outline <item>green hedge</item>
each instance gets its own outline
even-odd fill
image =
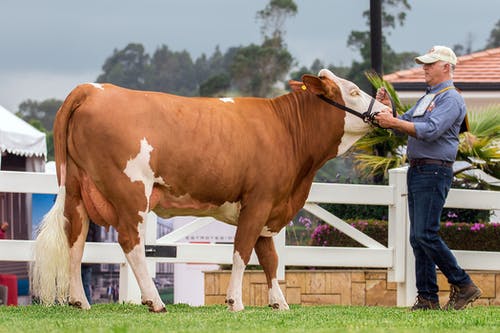
[[[388,216],[388,206],[370,205],[338,204],[320,204],[320,206],[343,220],[370,219],[383,220],[387,220]],[[454,222],[469,221],[480,221],[487,222],[489,221],[490,211],[486,210],[465,209],[457,208],[444,208],[441,217],[441,221],[450,221]]]
[[[448,221],[441,224],[441,228],[440,233],[443,239],[451,249],[460,250],[495,251],[500,251],[500,223],[456,223]],[[363,247],[363,246],[341,232],[327,224],[320,224],[314,230],[311,236],[310,245],[321,246],[354,247]],[[359,220],[357,221],[348,221],[353,226],[379,242],[387,246],[387,228],[388,224],[387,221],[373,220]]]

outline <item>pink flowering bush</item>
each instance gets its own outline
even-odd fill
[[[480,222],[474,223],[452,223],[446,222],[441,226],[440,233],[442,237],[452,249],[463,250],[494,251],[500,251],[500,223],[484,223]]]
[[[443,239],[451,249],[460,250],[495,251],[500,251],[500,223],[484,223],[480,222],[474,223],[467,223],[446,221],[441,224],[440,234]],[[362,247],[362,245],[353,240],[335,228],[327,224],[321,223],[313,230],[311,237],[310,245],[321,246],[352,247]],[[358,221],[348,221],[352,226],[368,235],[382,244],[387,245],[387,221],[371,220],[362,220]]]
[[[330,225],[326,224],[321,224],[316,227],[311,236],[311,245],[322,246],[351,247],[364,247],[362,245]],[[347,221],[355,228],[363,232],[384,245],[387,245],[387,221],[371,220],[361,220],[357,221]]]

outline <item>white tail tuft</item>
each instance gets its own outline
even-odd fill
[[[45,215],[41,224],[34,248],[34,260],[31,269],[31,285],[33,295],[39,298],[41,303],[45,305],[52,305],[56,301],[62,304],[67,301],[69,293],[69,246],[65,228],[68,221],[64,215],[64,211],[66,191],[65,186],[60,186],[55,203],[48,213]]]

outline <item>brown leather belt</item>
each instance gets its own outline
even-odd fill
[[[453,166],[453,162],[446,161],[442,160],[430,159],[424,158],[420,158],[422,159],[416,159],[410,160],[410,165],[411,167],[425,165],[432,164],[437,165],[441,165],[447,167],[451,167]]]

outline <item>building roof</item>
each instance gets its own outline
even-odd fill
[[[494,48],[458,57],[458,62],[455,70],[453,79],[456,87],[463,91],[489,91],[496,90],[500,91],[500,48]],[[424,75],[422,65],[414,68],[400,71],[390,74],[384,75],[384,79],[393,84],[396,90],[421,90],[425,88]]]

